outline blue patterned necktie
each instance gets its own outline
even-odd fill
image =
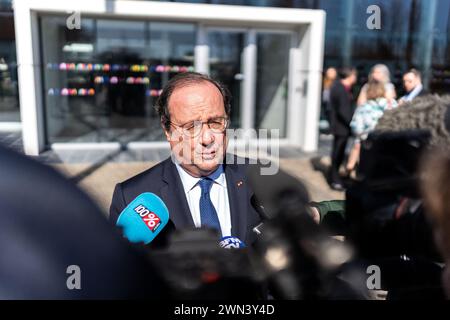
[[[199,203],[200,212],[201,220],[201,226],[212,228],[218,230],[221,235],[221,231],[220,224],[217,213],[211,201],[210,196],[210,190],[214,180],[207,178],[202,178],[199,182],[201,189],[201,195]]]

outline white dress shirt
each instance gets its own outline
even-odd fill
[[[218,169],[210,175],[208,177],[214,181],[210,190],[210,199],[217,213],[221,228],[222,236],[231,236],[231,219],[229,201],[227,189],[227,185],[225,173],[221,164]],[[201,227],[201,218],[199,204],[201,193],[201,188],[198,183],[201,179],[192,176],[188,173],[177,163],[175,163],[177,169],[183,185],[183,187],[190,210],[194,223],[197,228]]]
[[[419,95],[423,88],[423,86],[422,84],[418,84],[413,90],[404,96],[403,97],[404,100],[407,101],[411,101]]]

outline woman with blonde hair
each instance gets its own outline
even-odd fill
[[[386,97],[386,87],[384,83],[376,80],[372,80],[368,82],[366,89],[366,95],[367,101],[363,104],[358,106],[353,116],[350,126],[355,137],[355,140],[347,161],[346,169],[349,174],[354,170],[359,158],[361,145],[361,141],[366,139],[369,133],[374,130],[379,120],[386,110],[397,107],[397,103],[395,99],[389,103]]]
[[[396,93],[394,85],[390,82],[390,72],[387,66],[383,64],[375,64],[372,68],[369,74],[369,81],[362,87],[359,95],[357,101],[357,106],[363,105],[365,103],[369,100],[367,96],[367,88],[369,82],[374,81],[378,81],[384,85],[385,92],[384,96],[389,104],[396,98]]]

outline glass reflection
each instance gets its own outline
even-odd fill
[[[221,82],[230,90],[232,97],[231,120],[230,128],[237,128],[241,127],[240,111],[241,107],[240,103],[241,91],[241,84],[244,79],[243,78],[241,67],[241,55],[243,50],[244,44],[245,33],[236,31],[224,31],[217,30],[208,32],[210,75],[213,78]]]
[[[280,137],[286,137],[287,100],[288,92],[288,75],[289,53],[291,45],[291,34],[269,33],[258,33],[257,38],[257,79],[256,96],[255,129],[280,129]]]
[[[45,91],[46,131],[47,143],[62,142],[104,142],[117,141],[125,144],[131,141],[164,141],[159,119],[153,107],[161,90],[170,78],[180,72],[193,71],[193,57],[196,31],[194,24],[162,23],[158,22],[97,19],[83,17],[81,30],[68,30],[65,25],[65,18],[58,16],[43,16],[41,20],[42,43]]]

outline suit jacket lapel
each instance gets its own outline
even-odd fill
[[[181,180],[175,166],[172,162],[171,158],[164,161],[163,176],[162,178],[165,183],[160,190],[161,195],[164,202],[167,206],[169,210],[169,215],[171,220],[177,229],[185,227],[195,227],[195,226],[182,186]]]
[[[231,232],[232,236],[238,237],[241,241],[245,241],[247,232],[246,228],[247,222],[247,214],[246,216],[248,202],[247,197],[247,187],[245,184],[244,175],[238,170],[238,166],[234,164],[225,164],[225,171],[230,208],[231,220],[232,228]]]

